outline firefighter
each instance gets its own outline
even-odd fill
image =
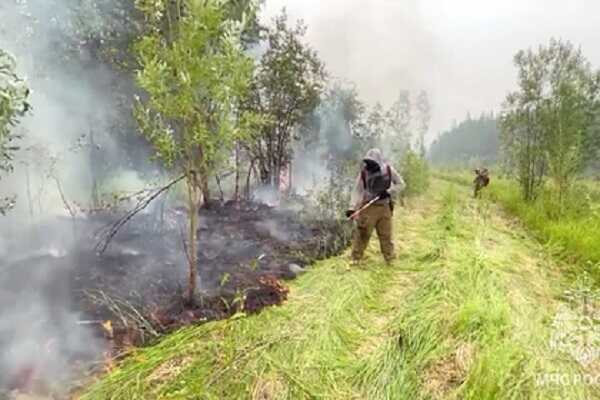
[[[394,201],[394,196],[404,189],[405,184],[401,176],[388,164],[384,162],[382,152],[375,148],[368,151],[362,162],[362,168],[356,180],[356,184],[351,201],[351,207],[346,213],[347,217],[351,217],[356,211],[373,200],[378,199],[352,219],[356,220],[356,230],[354,236],[352,251],[352,260],[354,265],[359,263],[369,242],[373,230],[377,231],[381,252],[387,264],[391,264],[395,256],[392,235],[392,220]]]
[[[474,188],[474,196],[475,198],[479,197],[483,188],[488,186],[490,181],[488,169],[484,168],[482,169],[476,169],[475,172],[476,176],[473,182]]]

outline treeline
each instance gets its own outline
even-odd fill
[[[497,117],[492,113],[487,114],[483,114],[478,118],[472,118],[469,113],[464,121],[457,124],[447,131],[441,134],[432,144],[428,153],[428,157],[434,164],[450,166],[451,165],[459,167],[494,164],[498,161],[500,150],[500,134]]]

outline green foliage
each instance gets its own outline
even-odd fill
[[[13,131],[19,120],[30,108],[27,99],[29,92],[25,84],[16,74],[16,65],[14,59],[7,53],[0,49],[0,172],[10,172],[13,168],[12,164],[14,153],[19,147],[13,142],[20,137]]]
[[[473,119],[469,116],[463,121],[448,131],[442,133],[438,139],[434,141],[430,148],[428,156],[432,163],[439,165],[466,166],[472,167],[471,163],[484,164],[494,163],[498,159],[499,151],[499,135],[498,122],[493,114],[488,115],[483,114],[477,119]]]
[[[415,196],[423,193],[428,189],[430,182],[429,166],[427,164],[426,160],[417,155],[414,151],[408,150],[405,154],[402,160],[400,170],[407,187],[404,192],[407,196]]]
[[[292,140],[298,138],[293,135],[301,131],[301,127],[307,116],[311,114],[319,104],[325,81],[325,72],[324,67],[315,51],[301,41],[306,32],[306,27],[300,22],[294,27],[288,26],[287,16],[284,12],[273,21],[273,25],[266,29],[265,39],[267,48],[261,59],[251,85],[250,95],[244,107],[248,111],[263,116],[263,123],[254,133],[247,144],[249,152],[258,163],[260,178],[263,184],[278,186],[281,172],[292,158]]]
[[[247,92],[253,68],[252,60],[244,54],[241,37],[247,18],[242,16],[241,21],[229,17],[228,2],[219,0],[185,0],[167,3],[160,0],[139,0],[136,4],[146,17],[146,32],[136,45],[140,68],[137,74],[138,85],[147,93],[137,100],[135,114],[142,132],[154,148],[156,156],[168,168],[173,168],[181,175],[185,175],[189,221],[188,252],[189,270],[188,301],[192,302],[196,286],[197,252],[197,212],[202,194],[206,202],[209,198],[208,179],[212,169],[218,168],[223,158],[229,154],[235,140],[241,137],[238,108],[240,100]],[[247,9],[250,15],[254,9]]]
[[[14,154],[19,148],[15,141],[21,137],[15,133],[14,128],[18,123],[20,118],[26,114],[30,107],[27,101],[29,91],[24,82],[16,74],[16,65],[12,56],[0,49],[0,179],[2,173],[12,172],[13,164]],[[15,201],[13,197],[7,197],[5,198],[0,198],[0,214],[4,214],[13,206]]]
[[[599,126],[597,116],[600,103],[600,74],[593,71],[581,51],[568,42],[551,40],[549,45],[541,47],[537,50],[520,51],[515,57],[515,63],[519,70],[519,90],[507,96],[501,121],[503,143],[510,166],[515,169],[525,199],[532,200],[538,195],[545,176],[549,175],[556,185],[559,198],[561,202],[577,174],[581,172],[585,165],[585,161],[597,153]]]
[[[148,33],[137,43],[136,47],[139,57],[138,84],[148,93],[148,99],[138,99],[136,115],[144,134],[154,146],[157,155],[168,167],[183,162],[187,169],[191,164],[202,171],[217,158],[222,150],[230,148],[236,133],[235,121],[232,117],[236,99],[245,94],[252,69],[252,61],[242,53],[240,42],[241,25],[227,19],[220,1],[190,1],[183,2],[185,11],[165,9],[162,1],[140,2],[141,10],[145,12],[150,26]],[[177,24],[171,26],[165,36],[161,29],[163,12],[167,14],[169,20],[175,19],[171,12],[183,13]]]

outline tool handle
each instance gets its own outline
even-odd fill
[[[381,196],[378,196],[376,197],[363,206],[349,217],[348,216],[348,220],[352,220],[356,218],[361,213],[366,209],[379,200]]]

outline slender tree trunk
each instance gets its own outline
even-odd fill
[[[281,165],[276,158],[273,162],[272,171],[272,182],[271,184],[273,188],[277,191],[279,190],[280,183],[281,169]]]
[[[268,186],[272,185],[272,166],[270,158],[269,160],[263,162],[258,165],[259,175],[260,180],[263,186]]]
[[[256,164],[255,163],[251,165],[252,172],[254,175],[256,179],[256,182],[259,183],[258,181],[259,173],[257,170]]]
[[[189,221],[188,244],[187,248],[188,252],[187,256],[188,262],[188,287],[185,299],[189,306],[194,303],[194,299],[197,286],[197,264],[198,260],[197,253],[198,229],[198,210],[200,199],[198,184],[199,183],[195,172],[188,172],[189,175],[186,180],[188,191],[188,211]]]
[[[254,168],[254,160],[251,160],[250,164],[246,178],[245,195],[246,200],[249,200],[250,198],[250,184],[252,172]]]
[[[186,297],[188,304],[193,304],[197,285],[197,242],[198,238],[197,231],[197,204],[191,201],[190,206],[191,206],[189,218],[190,218],[189,233],[188,256],[189,260],[188,283],[188,289]]]
[[[234,197],[234,201],[239,202],[240,196],[239,197],[240,166],[240,162],[239,158],[240,154],[240,147],[239,142],[236,142],[235,153],[235,182]]]
[[[200,185],[202,193],[203,201],[203,203],[207,203],[211,200],[211,195],[209,187],[208,174],[206,173],[202,173],[200,177]]]
[[[220,195],[220,201],[224,201],[224,194],[221,183],[221,180],[218,174],[215,174],[215,178]]]

